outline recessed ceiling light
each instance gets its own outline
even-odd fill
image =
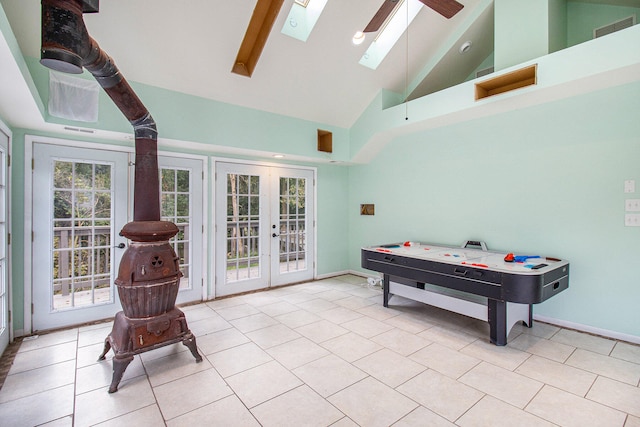
[[[459,52],[462,54],[467,52],[471,49],[472,45],[472,42],[470,41],[465,41],[459,48]]]
[[[354,36],[353,35],[352,41],[354,45],[359,45],[363,43],[365,39],[365,34],[361,31],[357,31]]]

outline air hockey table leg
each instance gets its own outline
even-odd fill
[[[498,346],[503,346],[507,344],[507,322],[506,307],[507,303],[504,301],[488,299],[488,319],[490,327],[490,341]]]
[[[390,281],[389,275],[387,274],[383,274],[383,305],[384,307],[388,307],[388,303],[390,298],[392,295],[389,291]]]

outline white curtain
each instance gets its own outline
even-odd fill
[[[98,122],[98,101],[100,86],[96,81],[84,79],[53,71],[50,71],[49,94],[48,110],[51,116],[77,121],[88,122]]]

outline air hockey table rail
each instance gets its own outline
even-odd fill
[[[498,346],[506,345],[508,332],[519,320],[532,327],[532,304],[540,303],[567,289],[569,285],[569,262],[557,258],[540,256],[515,256],[514,261],[507,261],[512,254],[488,251],[483,242],[467,242],[461,247],[453,247],[420,243],[404,242],[361,248],[361,267],[383,274],[383,304],[388,307],[389,299],[395,294],[488,321],[490,328],[490,341]]]

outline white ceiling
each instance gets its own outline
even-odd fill
[[[294,0],[285,1],[252,77],[248,78],[231,73],[232,66],[255,5],[256,0],[108,0],[100,2],[100,13],[84,15],[90,34],[113,59],[128,80],[237,105],[346,128],[351,126],[382,88],[405,94],[408,88],[413,99],[420,90],[440,89],[461,81],[450,82],[452,73],[465,77],[492,51],[493,29],[492,14],[480,16],[476,24],[468,22],[482,0],[459,0],[466,7],[450,21],[424,6],[410,27],[408,44],[403,36],[376,71],[357,64],[369,44],[354,46],[351,42],[352,35],[367,24],[381,5],[382,0],[330,0],[306,43],[283,35],[280,31]],[[0,0],[24,56],[39,58],[40,40],[40,0]],[[461,55],[456,51],[466,37],[475,37],[475,55]],[[428,73],[424,67],[444,50],[450,53],[440,61],[446,68],[429,66]]]

